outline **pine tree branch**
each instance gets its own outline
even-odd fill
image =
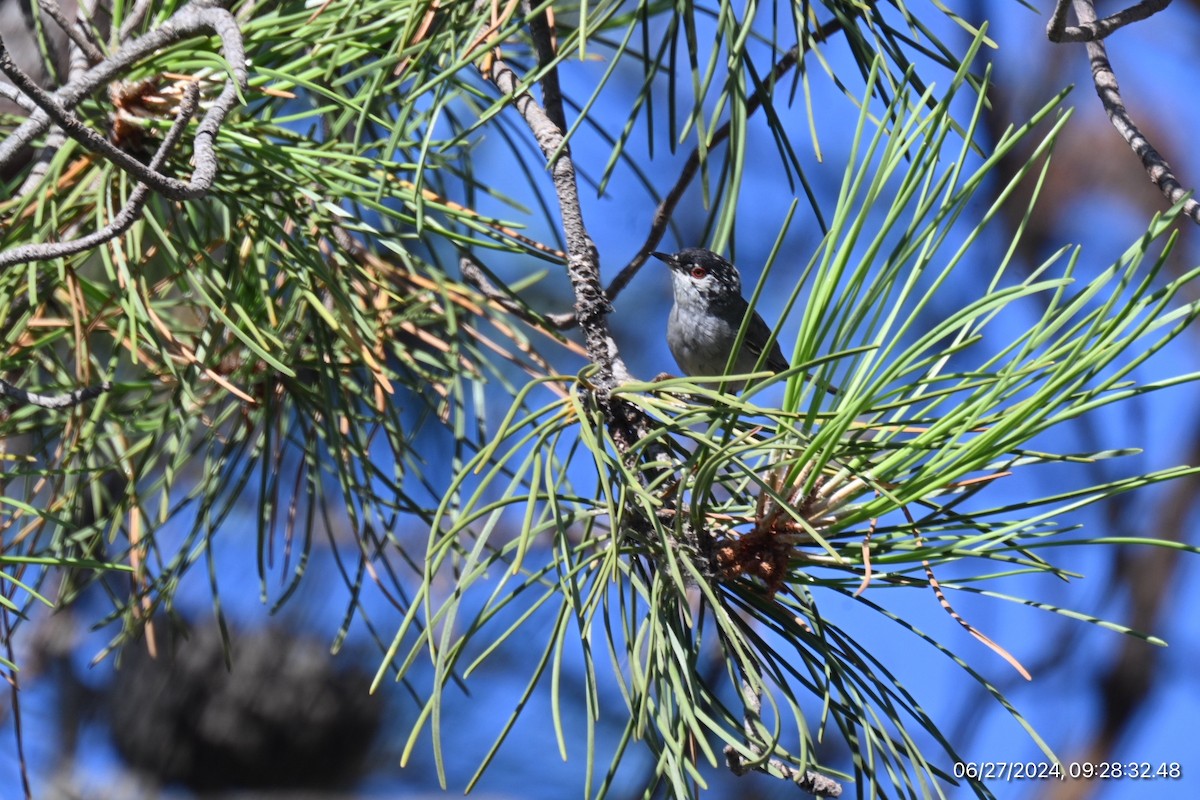
[[[1120,27],[1148,17],[1165,7],[1170,0],[1150,0],[1099,21],[1092,0],[1071,0],[1080,25],[1076,27],[1066,26],[1066,0],[1058,0],[1046,33],[1052,42],[1084,42],[1088,55],[1095,89],[1111,122],[1140,160],[1149,177],[1171,204],[1179,203],[1189,192],[1176,177],[1169,164],[1142,132],[1128,112],[1103,39]],[[1184,202],[1183,213],[1200,224],[1200,203],[1190,197]]]
[[[562,130],[528,92],[519,89],[519,82],[513,70],[500,58],[493,57],[485,76],[504,94],[512,97],[515,107],[525,120],[540,148],[550,163],[550,170],[559,204],[568,255],[567,269],[576,300],[574,315],[584,333],[585,345],[591,359],[598,367],[597,386],[604,392],[631,379],[605,318],[612,308],[599,282],[599,253],[586,229],[580,204],[574,164]]]
[[[0,269],[33,261],[43,261],[86,251],[122,235],[140,218],[143,209],[150,196],[151,188],[147,183],[139,183],[133,190],[124,206],[107,225],[95,232],[66,241],[22,245],[0,252]],[[151,172],[158,172],[182,136],[188,122],[194,115],[199,99],[199,88],[197,83],[189,83],[185,89],[173,124],[147,168]]]
[[[93,63],[103,60],[104,56],[98,47],[88,36],[85,28],[77,22],[69,20],[54,0],[39,0],[39,5],[43,13],[47,14],[80,49]]]
[[[1095,19],[1094,9],[1090,21],[1080,17],[1080,26],[1068,26],[1066,20],[1068,5],[1072,0],[1056,0],[1055,7],[1047,27],[1047,35],[1050,41],[1057,43],[1074,42],[1088,42],[1105,38],[1117,30],[1131,23],[1143,20],[1164,9],[1170,4],[1171,0],[1145,0],[1102,19]]]
[[[14,65],[0,42],[0,70],[39,108],[0,144],[0,170],[6,166],[53,122],[91,151],[101,154],[159,193],[172,199],[192,199],[204,196],[211,188],[217,172],[217,160],[214,144],[215,138],[225,118],[237,102],[248,77],[243,41],[235,18],[212,0],[193,0],[154,30],[126,44],[115,54],[77,76],[52,94],[41,89]],[[193,156],[194,170],[190,181],[180,181],[153,170],[112,145],[90,129],[70,111],[76,104],[147,56],[178,41],[205,31],[212,32],[220,38],[224,57],[231,67],[233,79],[228,79],[197,129]]]

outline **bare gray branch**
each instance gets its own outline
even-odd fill
[[[1072,42],[1089,42],[1105,38],[1120,28],[1132,23],[1143,20],[1162,10],[1170,4],[1171,0],[1146,0],[1103,19],[1098,20],[1094,18],[1086,23],[1081,16],[1079,26],[1067,26],[1066,19],[1069,0],[1056,0],[1055,8],[1050,21],[1047,26],[1047,35],[1050,41],[1057,43]]]
[[[103,60],[104,56],[97,46],[89,39],[83,27],[77,23],[73,23],[64,14],[55,0],[39,0],[39,5],[43,12],[50,16],[93,63]]]
[[[210,190],[217,171],[217,159],[213,143],[223,121],[238,99],[247,82],[247,69],[242,37],[235,18],[226,10],[215,6],[211,0],[194,0],[157,28],[125,45],[114,55],[75,77],[52,95],[35,86],[31,92],[27,78],[13,65],[0,44],[0,67],[39,108],[0,144],[0,169],[6,165],[53,121],[91,150],[102,154],[156,191],[172,199],[191,199],[203,196]],[[204,117],[196,133],[193,157],[194,171],[190,181],[180,181],[150,169],[89,130],[69,111],[83,98],[127,70],[144,57],[170,44],[205,31],[214,33],[221,39],[223,55],[232,67],[233,79],[228,80]]]
[[[606,316],[612,308],[599,282],[599,255],[585,226],[579,199],[574,165],[562,131],[527,91],[519,90],[519,82],[511,69],[501,59],[495,58],[487,77],[505,94],[513,97],[514,105],[524,118],[546,158],[552,160],[551,173],[559,203],[568,254],[568,273],[576,298],[574,314],[584,333],[585,345],[592,360],[599,368],[598,379],[599,388],[604,391],[631,379],[608,327]]]
[[[1177,179],[1166,160],[1144,135],[1130,116],[1121,96],[1117,78],[1109,60],[1105,44],[1100,37],[1084,41],[1090,61],[1095,89],[1113,125],[1140,159],[1152,181],[1172,204],[1180,202],[1189,192]],[[1092,0],[1071,0],[1081,28],[1091,30],[1099,25]],[[1200,203],[1190,197],[1183,205],[1183,212],[1194,221],[1200,222]],[[1065,25],[1065,0],[1059,0],[1050,27]],[[1164,5],[1170,0],[1153,0],[1143,5],[1153,6],[1160,3]]]
[[[61,257],[88,250],[113,239],[127,231],[139,217],[152,189],[145,183],[140,183],[131,193],[125,205],[113,218],[111,222],[93,233],[67,241],[22,245],[0,252],[0,269],[18,264]],[[195,83],[189,83],[185,91],[172,126],[147,167],[156,172],[162,165],[181,137],[187,123],[195,113],[199,97],[199,86]]]

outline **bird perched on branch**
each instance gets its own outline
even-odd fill
[[[651,255],[667,264],[671,271],[674,299],[667,326],[667,343],[679,367],[687,376],[718,376],[723,374],[743,320],[750,308],[742,295],[740,275],[736,267],[720,255],[703,248],[686,248],[672,255],[654,251]],[[779,372],[790,367],[777,341],[772,341],[765,357],[760,361],[772,331],[756,311],[749,322],[744,339],[730,370],[734,374],[748,373],[763,369]],[[730,391],[741,390],[743,382],[730,383]]]

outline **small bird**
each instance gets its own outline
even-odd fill
[[[668,319],[667,343],[679,367],[687,376],[718,376],[723,374],[740,327],[749,307],[741,292],[741,278],[736,267],[720,255],[704,248],[686,248],[674,254],[651,252],[652,256],[666,263],[671,269],[674,303]],[[747,373],[763,369],[779,372],[790,367],[778,343],[774,341],[760,367],[760,358],[772,332],[757,312],[750,320],[741,348],[731,367],[731,373]],[[743,382],[730,382],[729,391],[740,391]]]

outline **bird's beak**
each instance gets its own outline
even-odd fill
[[[670,266],[673,266],[675,262],[674,256],[664,253],[655,251],[650,253],[651,256],[664,262]]]

